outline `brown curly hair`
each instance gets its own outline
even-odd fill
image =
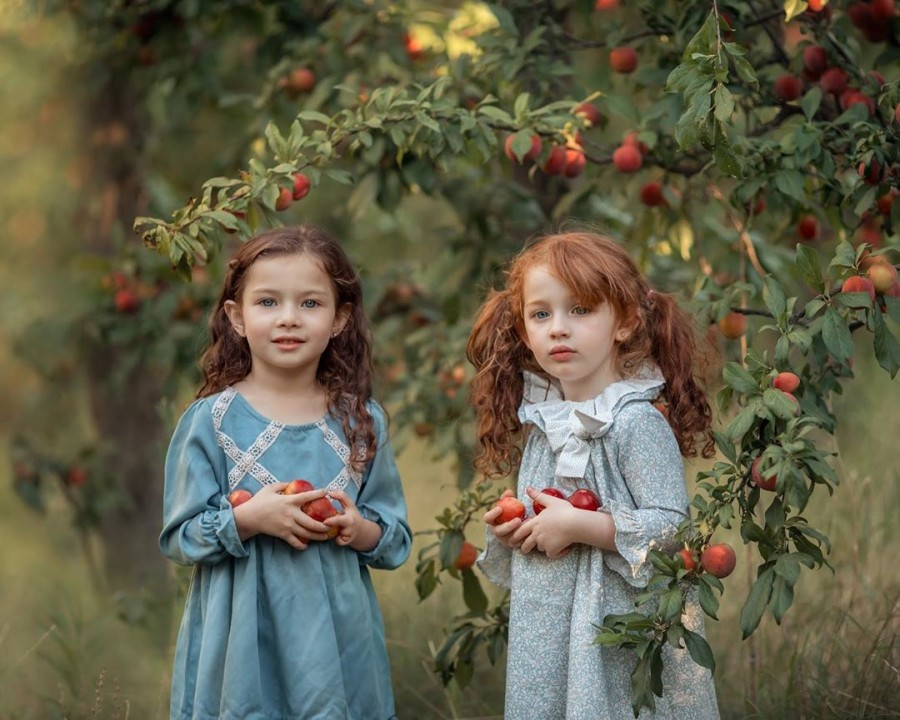
[[[309,223],[298,226],[279,228],[263,232],[244,243],[231,259],[219,298],[209,321],[210,340],[200,360],[203,381],[196,397],[205,397],[221,391],[245,378],[251,370],[252,359],[247,341],[235,332],[225,312],[226,301],[239,302],[249,268],[260,258],[292,254],[307,254],[317,259],[332,282],[338,307],[348,307],[350,311],[342,332],[331,340],[320,358],[317,371],[317,380],[326,393],[329,412],[340,421],[351,447],[366,451],[353,453],[351,465],[360,472],[374,456],[376,443],[374,421],[367,408],[367,401],[371,398],[373,372],[370,328],[363,310],[361,282],[355,269],[340,245],[323,230]]]
[[[477,371],[471,385],[470,400],[476,412],[478,449],[474,465],[489,478],[509,474],[521,461],[521,424],[517,416],[524,388],[523,370],[547,377],[526,345],[523,286],[526,274],[534,267],[544,267],[566,284],[571,293],[588,308],[607,301],[621,324],[633,329],[628,339],[617,344],[617,370],[622,377],[630,377],[649,358],[660,368],[666,382],[660,398],[668,404],[668,419],[683,455],[711,457],[715,453],[711,430],[712,415],[707,397],[694,373],[698,356],[692,319],[676,302],[672,296],[652,290],[627,252],[611,238],[589,232],[568,232],[544,236],[527,245],[508,265],[506,289],[491,291],[477,315],[467,346],[467,357]]]

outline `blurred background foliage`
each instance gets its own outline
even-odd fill
[[[316,221],[344,241],[362,270],[377,337],[378,395],[391,412],[415,530],[437,527],[473,480],[464,347],[471,316],[506,259],[532,234],[562,226],[596,227],[623,239],[657,288],[682,296],[706,326],[707,380],[717,390],[723,362],[774,349],[753,309],[744,340],[723,339],[715,323],[733,308],[762,307],[762,276],[772,274],[791,295],[810,291],[794,260],[800,240],[828,266],[841,244],[858,249],[849,266],[833,266],[828,288],[866,269],[863,243],[890,263],[897,262],[897,177],[898,147],[898,17],[873,21],[879,3],[831,2],[819,13],[798,2],[450,2],[351,0],[342,3],[161,0],[1,1],[0,6],[0,92],[0,150],[6,182],[0,201],[0,273],[6,290],[0,356],[3,498],[0,646],[0,718],[146,718],[166,716],[169,663],[186,577],[165,564],[155,546],[160,521],[161,459],[172,423],[193,393],[206,319],[228,251],[256,228],[280,222]],[[890,341],[872,344],[872,318],[881,314],[871,303],[856,333],[856,346],[828,409],[839,421],[834,438],[821,436],[842,482],[832,499],[816,496],[804,513],[832,540],[828,569],[803,578],[791,614],[741,642],[739,615],[758,562],[746,546],[709,636],[719,664],[716,679],[724,717],[897,717],[899,587],[884,548],[896,547],[897,471],[889,438],[898,418]],[[415,561],[377,579],[385,610],[401,718],[499,717],[502,713],[503,667],[473,655],[478,670],[465,688],[442,682],[433,665],[449,625],[472,606],[451,570],[428,550],[433,537],[419,535],[415,552],[434,558],[436,592],[423,599]],[[724,81],[713,71],[706,88],[728,87],[734,112],[695,118],[696,138],[679,123],[690,88],[664,90],[685,46],[713,16],[710,43],[732,42]],[[168,221],[171,239],[195,216],[177,273],[157,234],[145,248],[131,226],[140,216]],[[827,62],[872,103],[823,87],[805,57],[810,45],[827,47]],[[310,194],[278,212],[275,198],[299,170],[312,179]],[[476,546],[484,543],[476,502],[449,523]],[[635,47],[639,65],[632,73],[616,72],[608,51],[617,46]],[[545,170],[554,145],[579,152],[568,175]],[[639,149],[641,169],[628,173],[613,154],[625,144]],[[358,125],[399,111],[396,133]],[[533,132],[543,141],[538,162],[522,162]],[[437,141],[450,127],[470,128],[464,142]],[[410,121],[406,100],[433,88]],[[586,100],[599,112],[590,122],[574,111]],[[233,184],[222,194],[210,191],[210,177]],[[746,51],[756,83],[737,68]],[[280,150],[271,128],[298,146]],[[721,530],[736,548],[743,542],[737,529]],[[492,606],[504,598],[484,584]]]

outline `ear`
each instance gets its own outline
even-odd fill
[[[615,341],[619,343],[627,341],[631,336],[635,330],[636,322],[632,320],[628,322],[619,324],[615,332]]]
[[[239,336],[244,337],[244,327],[241,309],[240,305],[233,300],[228,300],[224,303],[223,308],[234,330]]]
[[[344,329],[349,320],[352,309],[352,306],[348,303],[346,303],[337,309],[332,326],[332,332],[331,334],[333,338],[340,334]]]

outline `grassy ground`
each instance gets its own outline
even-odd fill
[[[900,474],[896,466],[895,426],[898,414],[898,386],[864,356],[858,360],[858,377],[836,403],[843,420],[838,437],[839,469],[843,481],[834,498],[817,497],[806,515],[812,524],[824,530],[835,544],[830,559],[835,571],[805,572],[794,605],[779,628],[769,616],[749,640],[741,642],[737,618],[749,584],[751,561],[736,534],[730,539],[739,551],[739,568],[728,581],[719,622],[709,622],[707,630],[719,664],[716,679],[723,718],[900,718],[900,579],[894,570],[893,550],[900,546],[900,531],[893,517],[900,504]],[[82,550],[61,502],[52,505],[45,516],[34,515],[13,495],[7,469],[0,472],[0,506],[6,509],[0,530],[0,630],[0,720],[52,720],[56,718],[112,718],[150,720],[166,717],[172,626],[161,621],[169,608],[154,607],[141,599],[112,597],[91,590]],[[413,585],[417,537],[412,560],[398,571],[374,573],[385,616],[400,719],[499,718],[502,712],[503,668],[483,663],[467,691],[443,687],[430,668],[431,656],[451,615],[463,610],[458,586],[449,585],[420,604]],[[400,458],[414,530],[434,526],[433,517],[453,498],[450,474],[421,447],[411,447]],[[471,540],[481,545],[480,529],[474,529]]]

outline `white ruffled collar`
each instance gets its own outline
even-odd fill
[[[557,382],[526,371],[524,375],[524,392],[518,415],[523,424],[530,423],[544,431],[557,458],[556,478],[584,478],[590,456],[590,441],[603,436],[609,431],[620,408],[631,400],[654,400],[664,385],[663,376],[655,364],[648,363],[643,365],[635,375],[610,385],[597,397],[584,401],[566,401]]]

